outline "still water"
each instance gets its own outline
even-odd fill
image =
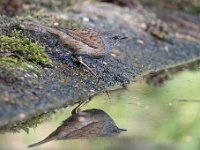
[[[137,150],[200,150],[200,71],[193,71],[185,70],[174,75],[170,76],[168,80],[161,86],[157,87],[147,84],[144,80],[140,80],[137,82],[130,85],[125,89],[110,92],[109,97],[105,93],[96,97],[89,103],[81,109],[90,109],[94,108],[101,109],[107,113],[114,120],[118,127],[128,130],[113,138],[94,138],[89,140],[85,139],[73,140],[53,141],[37,147],[27,148],[27,146],[43,139],[46,137],[60,125],[62,121],[69,117],[73,108],[68,108],[57,110],[55,114],[52,114],[47,121],[41,124],[36,128],[30,130],[29,135],[23,131],[19,133],[8,133],[0,135],[0,149],[5,150],[23,150],[27,149],[44,150],[75,150],[120,150],[124,149]]]

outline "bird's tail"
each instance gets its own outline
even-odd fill
[[[53,34],[54,35],[55,35],[59,36],[62,32],[57,29],[43,25],[36,22],[28,21],[23,21],[20,26],[25,29],[36,31],[46,33],[48,32]]]
[[[48,137],[43,140],[39,142],[32,144],[28,146],[29,148],[41,145],[42,144],[49,142],[56,139],[54,138],[56,137]]]

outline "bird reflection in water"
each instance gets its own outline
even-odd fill
[[[112,137],[117,135],[123,131],[127,131],[125,129],[121,129],[117,127],[117,126],[111,117],[106,113],[102,110],[98,109],[87,109],[89,110],[80,111],[80,109],[77,113],[73,113],[70,117],[63,121],[62,125],[60,126],[53,132],[47,137],[43,140],[37,143],[27,146],[30,147],[37,146],[53,140],[75,139],[89,139],[95,137]]]

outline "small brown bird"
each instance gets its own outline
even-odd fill
[[[24,21],[20,26],[26,29],[33,30],[41,32],[48,32],[58,37],[60,41],[70,49],[73,55],[78,61],[95,75],[93,71],[87,64],[83,62],[82,57],[83,56],[88,56],[92,58],[100,58],[105,56],[109,54],[112,50],[114,48],[119,45],[120,41],[127,38],[126,36],[113,32],[106,31],[102,32],[92,29],[85,29],[87,28],[79,29],[66,29],[68,28],[62,29],[58,29],[39,24],[34,22],[28,21]]]
[[[60,126],[53,132],[47,137],[43,140],[37,143],[33,144],[27,147],[32,147],[40,145],[53,140],[75,139],[88,139],[90,138],[103,136],[104,137],[110,137],[115,136],[122,132],[122,131],[126,131],[125,129],[121,129],[117,127],[115,123],[109,115],[102,110],[98,109],[91,109],[87,110],[81,111],[75,114],[72,114],[69,118],[64,121],[63,122],[61,126]]]

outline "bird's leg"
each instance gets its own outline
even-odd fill
[[[81,111],[80,108],[83,102],[82,101],[72,110],[71,114],[73,115],[79,113]]]
[[[73,109],[71,113],[72,115],[75,114],[82,112],[81,111],[81,107],[82,107],[88,103],[92,100],[92,98],[91,96],[88,100],[84,101],[80,101],[78,105]]]
[[[87,64],[83,62],[82,56],[76,56],[76,57],[80,64],[81,63],[85,68],[86,66],[86,70],[87,68],[96,78],[97,76],[94,72]]]
[[[110,100],[110,94],[108,90],[105,91],[105,92],[109,100]]]

